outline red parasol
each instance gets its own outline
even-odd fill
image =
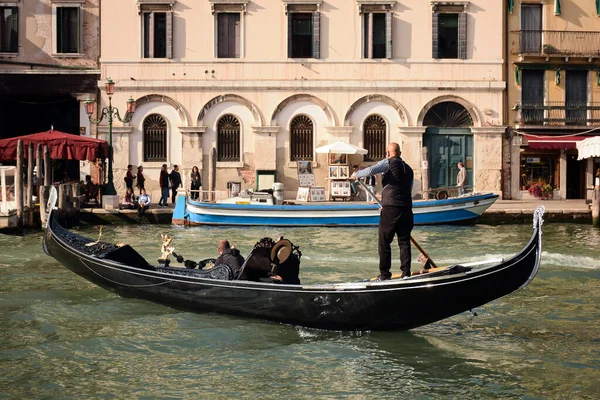
[[[16,152],[18,140],[22,140],[24,149],[26,149],[31,142],[36,148],[38,143],[49,148],[51,159],[85,160],[94,161],[98,158],[107,158],[109,153],[109,148],[108,143],[104,140],[70,134],[54,130],[0,140],[0,160],[12,160],[16,159]],[[28,153],[26,150],[23,156],[27,157]]]

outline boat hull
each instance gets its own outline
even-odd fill
[[[536,217],[533,235],[522,251],[508,260],[475,270],[464,271],[442,276],[419,276],[382,282],[362,282],[316,285],[287,285],[257,282],[208,279],[192,275],[182,267],[181,274],[170,269],[134,267],[86,253],[84,246],[75,247],[72,243],[92,242],[64,229],[52,218],[44,234],[44,251],[62,264],[85,279],[121,295],[145,299],[161,304],[197,312],[216,312],[315,328],[335,330],[405,330],[432,323],[480,306],[511,293],[527,285],[537,273],[541,252],[541,211]]]
[[[329,204],[275,205],[229,204],[198,202],[180,196],[173,215],[173,224],[180,225],[216,225],[253,226],[258,225],[281,226],[377,226],[379,222],[379,204],[353,203]],[[415,201],[413,207],[415,225],[423,225],[461,223],[472,221],[478,217],[497,200],[498,195],[490,194],[484,194],[441,200]]]

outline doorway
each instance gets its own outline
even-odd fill
[[[585,198],[585,172],[586,160],[581,161],[577,160],[577,156],[574,154],[567,154],[567,161],[566,182],[567,186],[566,195],[566,199],[581,199]]]
[[[429,181],[430,188],[437,188],[455,186],[458,169],[457,163],[462,161],[467,171],[467,186],[473,186],[473,136],[468,128],[427,128],[424,135],[423,144],[428,149]]]

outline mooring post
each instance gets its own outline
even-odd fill
[[[44,146],[44,186],[49,187],[52,183],[52,175],[50,154],[48,146]]]
[[[23,223],[23,199],[24,195],[23,190],[23,163],[24,153],[23,144],[22,140],[18,140],[17,148],[16,167],[17,167],[15,179],[15,196],[16,200],[17,222],[17,226],[22,229]]]
[[[592,222],[594,227],[600,227],[600,188],[599,186],[595,186],[592,196]]]
[[[44,174],[43,171],[43,164],[42,145],[38,142],[36,152],[36,168],[37,172],[36,173],[37,187],[35,188],[35,192],[38,196],[38,200],[41,199],[40,193],[40,189],[43,185]]]
[[[33,216],[34,204],[33,199],[34,189],[33,178],[34,158],[34,154],[33,143],[29,142],[27,154],[28,159],[27,162],[27,184],[26,199],[25,203],[27,206],[27,221],[26,225],[29,227],[33,226]]]

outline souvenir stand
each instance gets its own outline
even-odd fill
[[[329,197],[334,200],[339,198],[345,200],[350,199],[352,194],[351,189],[351,174],[348,155],[353,154],[363,155],[368,153],[367,150],[343,141],[339,141],[325,146],[319,147],[315,150],[318,153],[324,153],[328,154],[328,169],[329,191]]]
[[[312,172],[312,163],[309,161],[297,161],[299,187],[297,194],[296,201],[309,201],[314,202],[325,201],[325,188],[323,187],[315,186],[315,178]]]

